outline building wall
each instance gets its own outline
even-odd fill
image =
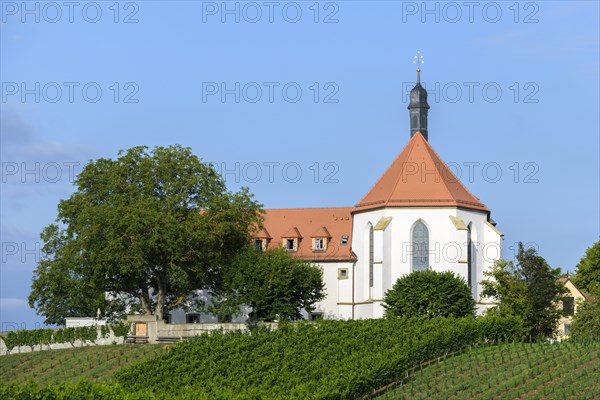
[[[354,278],[353,271],[353,262],[321,262],[317,265],[323,270],[323,279],[325,286],[326,299],[316,304],[315,312],[319,313],[323,313],[323,317],[327,319],[348,319],[352,318],[352,310],[350,306],[352,302],[352,282]],[[341,270],[346,270],[346,276],[341,276]]]
[[[429,264],[432,269],[438,271],[451,271],[468,281],[467,246],[467,226],[471,224],[473,248],[473,281],[472,294],[476,301],[480,301],[481,286],[480,282],[484,278],[483,271],[490,268],[497,259],[501,258],[502,235],[487,222],[487,213],[449,207],[437,208],[415,208],[387,208],[355,214],[353,228],[353,249],[358,259],[356,263],[355,301],[358,318],[377,318],[383,315],[382,301],[385,294],[399,278],[412,272],[412,229],[415,223],[420,220],[427,226],[429,233]],[[369,289],[369,250],[368,231],[371,226],[375,227],[383,217],[392,217],[389,223],[383,230],[374,230],[374,287]],[[449,216],[460,217],[464,223],[464,227],[458,227]],[[478,309],[482,310],[486,304],[482,304]]]
[[[412,230],[416,222],[420,220],[427,226],[429,234],[429,264],[432,269],[438,271],[451,271],[468,281],[467,246],[467,226],[471,228],[472,248],[472,296],[478,303],[477,310],[480,314],[494,303],[480,299],[481,287],[480,283],[484,278],[484,271],[489,270],[502,255],[502,234],[488,222],[486,212],[462,209],[454,207],[408,207],[406,208],[387,208],[354,214],[351,249],[357,256],[357,262],[341,261],[319,261],[315,263],[323,270],[326,298],[317,304],[315,311],[327,319],[378,318],[383,317],[384,311],[382,305],[385,294],[399,278],[412,272]],[[369,286],[369,228],[374,227],[373,286]],[[173,311],[171,323],[185,323],[185,313],[181,311]],[[201,314],[200,322],[217,322],[213,316]],[[392,218],[387,224],[378,224],[382,218]],[[235,318],[234,322],[244,322],[246,317]],[[340,275],[340,270],[345,270],[344,276]],[[451,216],[459,218],[457,223]]]
[[[322,314],[323,318],[330,319],[352,319],[352,310],[350,306],[352,299],[353,262],[331,262],[321,261],[314,263],[323,271],[323,281],[325,285],[325,299],[317,303],[314,313]],[[170,324],[185,324],[189,314],[198,315],[198,323],[217,323],[218,321],[215,315],[194,311],[187,311],[180,308],[170,311]],[[247,316],[252,308],[243,306],[241,309],[241,315],[234,317],[232,323],[242,323],[247,321]],[[210,297],[207,290],[198,291],[198,298],[203,300],[206,304],[210,304]],[[340,276],[340,270],[346,270],[346,277]],[[312,317],[303,311],[304,318],[309,319]]]
[[[558,324],[557,335],[559,339],[565,339],[569,337],[568,330],[565,325],[570,325],[573,321],[573,315],[578,312],[578,308],[581,302],[585,301],[585,298],[583,294],[570,280],[564,281],[564,285],[568,290],[569,292],[566,296],[574,298],[574,314],[570,316],[565,316],[561,317]],[[563,306],[562,303],[558,305],[562,310]]]

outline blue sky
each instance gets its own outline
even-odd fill
[[[37,326],[43,319],[26,305],[42,228],[55,220],[57,202],[73,193],[72,179],[91,158],[115,157],[118,151],[132,146],[182,144],[224,172],[230,190],[246,185],[266,207],[352,206],[358,202],[409,140],[407,94],[416,77],[412,58],[419,49],[425,56],[422,79],[430,93],[429,142],[469,189],[490,208],[500,230],[505,233],[504,256],[512,259],[516,241],[534,244],[551,265],[571,272],[588,247],[599,238],[599,131],[599,3],[595,1],[497,2],[394,2],[390,1],[290,2],[241,2],[159,1],[58,3],[1,1],[1,146],[2,168],[1,205],[2,262],[0,272],[0,330]]]

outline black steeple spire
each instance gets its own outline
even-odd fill
[[[430,107],[427,102],[427,91],[421,86],[420,79],[420,64],[424,63],[422,55],[418,51],[414,61],[417,66],[417,83],[410,93],[410,103],[408,107],[410,115],[411,138],[417,132],[421,132],[425,139],[428,140],[428,132],[427,128],[428,122],[428,110]]]

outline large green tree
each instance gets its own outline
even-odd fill
[[[218,315],[226,316],[235,310],[239,310],[240,305],[250,306],[249,322],[281,320],[279,321],[302,319],[302,309],[309,313],[315,310],[315,303],[325,298],[321,269],[309,262],[293,256],[282,248],[270,249],[264,252],[258,251],[253,248],[248,248],[237,255],[223,276],[223,281],[217,298],[218,304],[211,311]]]
[[[218,279],[220,272],[251,239],[251,229],[261,224],[260,206],[245,189],[235,193],[228,192],[223,180],[212,167],[201,162],[189,149],[178,146],[156,147],[150,152],[147,147],[136,147],[120,152],[117,159],[99,159],[88,163],[75,180],[76,190],[70,198],[59,203],[57,221],[44,230],[45,253],[35,272],[33,286],[29,302],[52,323],[78,312],[78,294],[92,295],[95,300],[99,294],[110,293],[114,303],[134,302],[143,313],[161,318],[171,308],[189,306],[197,290],[211,287]],[[83,314],[94,313],[100,299],[81,303]],[[65,291],[63,287],[70,279],[85,290],[80,293],[75,289]],[[52,304],[61,301],[65,295],[68,299],[66,307],[59,309]]]
[[[45,244],[42,249],[43,256],[35,272],[29,299],[30,306],[36,306],[38,313],[45,316],[45,324],[63,325],[66,317],[95,317],[99,308],[109,314],[104,292],[94,287],[81,275],[77,257],[70,257],[64,254],[66,236],[64,232],[59,232],[57,225],[50,225],[43,230],[41,237]]]
[[[418,316],[439,317],[459,317],[474,316],[475,310],[475,302],[472,297],[470,289],[465,281],[451,272],[438,272],[430,270],[412,272],[398,279],[392,288],[385,293],[384,302],[385,313],[386,317],[397,317],[401,316],[412,317]]]
[[[587,338],[600,339],[600,290],[594,289],[588,299],[579,304],[576,314],[573,318],[573,322],[570,329],[570,336],[577,339],[582,338]]]
[[[529,338],[534,339],[542,337],[552,337],[555,333],[558,321],[562,314],[562,310],[557,306],[564,297],[566,290],[558,280],[561,274],[559,267],[555,269],[550,267],[544,258],[540,256],[534,248],[524,249],[523,244],[519,243],[518,253],[516,257],[516,264],[511,261],[505,260],[497,261],[492,270],[484,273],[489,279],[482,281],[483,289],[482,295],[494,299],[499,303],[487,312],[507,316],[517,316],[523,319]]]
[[[600,240],[586,250],[585,256],[580,261],[576,268],[576,271],[573,280],[579,289],[585,292],[600,292]]]

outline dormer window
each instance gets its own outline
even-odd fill
[[[326,252],[329,242],[331,238],[331,234],[329,232],[326,227],[323,226],[318,229],[311,235],[312,241],[312,248],[313,252]]]
[[[296,239],[290,238],[289,239],[285,239],[284,243],[286,251],[296,251],[297,247],[296,243]]]
[[[266,251],[269,245],[271,238],[271,237],[268,231],[264,228],[262,228],[258,233],[254,235],[254,246],[255,250],[260,251]]]
[[[314,238],[313,241],[313,250],[316,251],[322,251],[326,250],[326,238]]]
[[[299,243],[302,238],[302,236],[299,231],[296,227],[291,227],[282,237],[282,247],[287,251],[294,252],[298,251],[299,247]]]

